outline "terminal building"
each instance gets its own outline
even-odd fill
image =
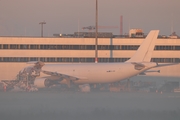
[[[72,37],[74,36],[69,37],[53,37],[49,38],[41,37],[0,37],[0,80],[13,80],[16,76],[20,70],[22,70],[25,66],[29,66],[28,61],[42,61],[46,64],[51,63],[91,63],[95,62],[95,38],[91,37]],[[98,40],[98,63],[111,62],[123,62],[129,59],[133,55],[145,38],[143,37],[135,37],[131,38],[125,37],[126,38],[110,37],[99,37]],[[158,38],[154,49],[151,61],[161,63],[180,63],[180,39],[168,38]],[[179,71],[180,65],[174,65],[169,67],[159,68],[155,68],[161,71],[160,73],[151,73],[149,74],[160,76],[180,77]],[[136,35],[145,35],[139,33]],[[107,35],[112,35],[111,33]],[[75,33],[76,35],[79,33]]]

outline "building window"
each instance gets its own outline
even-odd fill
[[[4,44],[3,47],[3,49],[8,49],[8,44]]]
[[[87,45],[86,48],[86,50],[95,50],[95,45]]]
[[[40,58],[40,61],[45,62],[46,60],[46,58]]]
[[[69,45],[62,45],[62,49],[64,50],[68,50],[69,49]]]
[[[73,62],[79,62],[79,58],[73,58]]]
[[[114,58],[109,58],[109,62],[114,62]]]
[[[44,49],[44,45],[40,45],[40,49]]]
[[[120,62],[120,58],[114,58],[114,62]]]
[[[10,45],[10,49],[18,49],[18,45]]]
[[[57,58],[57,62],[62,62],[62,58]]]
[[[56,50],[57,48],[57,46],[55,45],[49,45],[49,49],[51,49]]]
[[[180,50],[180,46],[175,46],[175,50]]]
[[[86,58],[86,62],[95,62],[95,58]]]
[[[39,45],[30,45],[30,49],[39,49]]]
[[[80,50],[86,50],[86,45],[80,45]]]
[[[80,50],[80,49],[79,45],[74,45],[71,47],[70,45],[71,49],[72,51],[73,49],[76,50]]]
[[[115,45],[114,48],[114,50],[121,50],[121,49],[120,45]]]
[[[20,45],[20,49],[29,49],[29,45],[27,45],[23,44],[25,45]]]
[[[84,58],[80,58],[80,62],[86,62],[86,59]]]
[[[38,58],[34,57],[30,58],[30,61],[38,61]]]
[[[9,58],[5,57],[3,58],[3,62],[9,62]]]
[[[175,58],[174,61],[176,63],[180,63],[180,58]]]
[[[47,62],[55,62],[55,58],[47,58]]]

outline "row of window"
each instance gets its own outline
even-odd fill
[[[22,45],[16,45],[12,44],[8,45],[9,44],[2,44],[4,45],[0,45],[0,49],[35,49],[50,50],[95,50],[95,45],[24,45],[26,44]],[[101,50],[137,50],[139,46],[140,45],[98,45],[98,49]]]
[[[152,58],[151,60],[152,62],[163,63],[180,63],[180,58]]]
[[[44,50],[95,50],[95,45],[33,45],[25,44],[21,45],[15,44],[0,44],[0,49],[28,49],[35,50],[39,49]],[[98,45],[98,50],[137,50],[139,47],[139,45]],[[180,46],[155,46],[155,50],[180,50]]]
[[[155,46],[155,50],[180,50],[180,46]]]
[[[43,57],[37,58],[39,57],[29,57],[31,58],[27,57],[0,57],[0,62],[21,62],[36,61],[51,62],[95,62],[95,59],[93,58],[57,58],[53,57],[47,58]],[[178,63],[180,62],[180,58],[152,58],[151,60],[152,62],[165,63]],[[130,58],[98,58],[98,62],[123,62],[129,59]]]

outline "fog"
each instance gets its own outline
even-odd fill
[[[114,120],[118,119],[127,120],[145,120],[149,119],[158,120],[176,120],[180,118],[180,106],[179,102],[180,98],[180,93],[162,93],[164,94],[156,93],[130,92],[119,92],[115,93],[111,92],[94,92],[86,93],[76,92],[44,91],[39,91],[37,92],[5,92],[7,93],[1,92],[0,95],[0,119],[5,120],[64,120],[91,120],[95,119],[102,120],[110,120],[110,119]]]
[[[56,33],[72,34],[80,30],[82,32],[81,28],[86,26],[95,25],[95,0],[78,0],[74,1],[70,0],[24,0],[0,0],[0,36],[40,36],[41,34],[39,22],[44,21],[47,23],[44,27],[44,36],[51,36]],[[180,25],[179,23],[180,19],[179,10],[180,0],[151,0],[147,1],[143,0],[98,0],[98,22],[100,26],[119,26],[120,22],[120,15],[123,15],[123,28],[124,34],[128,33],[130,28],[139,28],[143,29],[144,33],[147,33],[151,30],[155,29],[159,29],[162,35],[170,35],[174,30],[180,36]],[[100,29],[99,32],[111,32],[116,35],[120,33],[119,29]]]

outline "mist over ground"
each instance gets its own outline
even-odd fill
[[[0,119],[5,120],[95,120],[93,119],[102,120],[114,120],[118,119],[127,120],[147,120],[151,119],[156,120],[176,120],[180,118],[180,103],[179,105],[180,97],[180,93],[164,93],[162,94],[158,93],[124,92],[112,93],[114,92],[93,92],[89,93],[71,92],[47,91],[40,91],[38,92],[34,92],[30,93],[26,92],[6,92],[8,93],[0,92]]]

